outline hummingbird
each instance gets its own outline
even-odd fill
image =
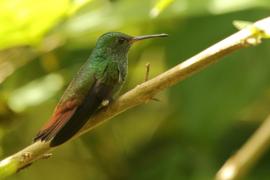
[[[48,123],[39,131],[33,141],[42,141],[50,143],[50,147],[54,147],[62,144],[74,136],[79,131],[92,115],[104,106],[104,102],[111,102],[117,95],[126,79],[128,68],[128,59],[127,55],[130,48],[135,42],[151,38],[162,37],[169,36],[166,34],[158,34],[139,36],[134,37],[120,32],[108,32],[99,37],[95,47],[90,56],[74,77],[70,83],[56,106],[54,111]]]

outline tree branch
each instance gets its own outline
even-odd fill
[[[270,114],[267,118],[251,137],[242,147],[236,154],[229,158],[226,162],[218,172],[216,176],[216,180],[234,180],[238,179],[248,172],[248,171],[264,153],[269,147],[270,137]]]
[[[133,89],[127,92],[106,108],[103,109],[92,117],[79,133],[75,137],[75,138],[105,122],[115,116],[133,107],[147,102],[155,95],[159,92],[169,87],[199,71],[211,64],[215,62],[222,57],[239,49],[252,45],[256,45],[260,43],[260,39],[270,34],[270,16],[257,22],[243,29],[223,40],[217,43],[198,54],[185,61],[152,79],[139,85]],[[0,178],[8,176],[27,166],[37,160],[40,159],[51,149],[47,143],[37,142],[14,154],[0,161]]]

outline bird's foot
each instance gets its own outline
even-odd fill
[[[43,159],[47,159],[51,157],[52,155],[52,153],[45,153],[47,154],[43,154],[41,158]]]
[[[106,99],[104,100],[103,100],[101,104],[103,108],[104,107],[105,107],[109,105],[110,101],[111,100]]]
[[[30,152],[26,152],[21,155],[21,160],[19,161],[24,162],[32,158],[32,153]]]

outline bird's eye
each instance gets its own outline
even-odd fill
[[[123,44],[125,42],[125,38],[119,38],[118,41],[119,44]]]

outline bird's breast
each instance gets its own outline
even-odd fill
[[[121,64],[116,62],[111,62],[110,64],[109,62],[105,70],[104,75],[104,83],[107,84],[113,84],[111,85],[117,84],[121,84],[125,81],[127,73],[127,70],[126,65]]]

